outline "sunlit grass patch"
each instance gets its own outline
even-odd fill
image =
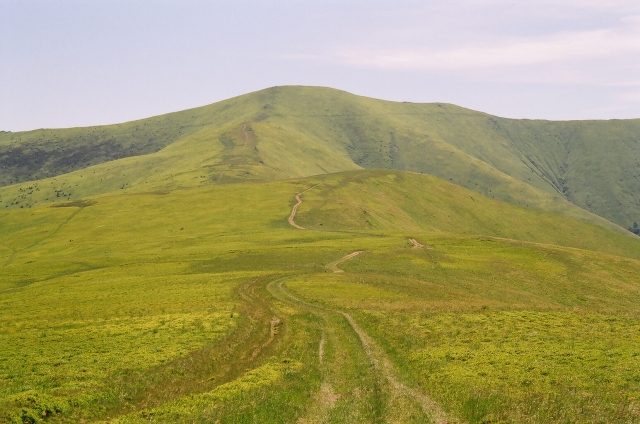
[[[50,421],[81,421],[125,416],[132,420],[151,420],[157,412],[157,421],[293,422],[318,410],[335,421],[382,421],[396,410],[387,408],[393,396],[385,390],[358,337],[343,315],[295,302],[283,294],[274,298],[272,281],[283,281],[286,291],[308,302],[347,312],[388,352],[401,381],[435,396],[453,416],[471,421],[494,417],[505,420],[564,421],[630,419],[637,391],[633,346],[640,342],[632,316],[640,311],[640,261],[611,253],[635,255],[636,240],[629,237],[619,250],[617,234],[593,233],[591,240],[604,253],[536,243],[530,240],[583,240],[558,236],[551,230],[528,237],[517,219],[507,226],[528,241],[497,239],[500,229],[491,208],[479,208],[467,235],[443,233],[466,223],[464,214],[443,217],[440,231],[425,232],[407,223],[421,221],[420,207],[409,206],[395,226],[392,213],[375,217],[387,219],[385,226],[369,226],[376,205],[375,186],[387,184],[386,199],[410,198],[412,189],[433,189],[417,177],[401,187],[408,179],[400,173],[368,172],[331,175],[333,183],[367,188],[356,221],[358,228],[328,231],[330,222],[312,222],[315,230],[295,230],[286,221],[296,194],[319,181],[315,178],[267,183],[239,184],[103,196],[68,220],[76,207],[48,208],[2,214],[0,258],[16,257],[0,271],[0,352],[0,406],[0,417],[7,412],[45,413]],[[329,189],[323,185],[305,194],[300,219]],[[363,253],[337,265],[344,273],[334,273],[326,266],[355,251]],[[331,385],[332,409],[322,403],[321,385]],[[588,227],[563,221],[575,234]],[[519,214],[534,222],[538,214],[520,210]],[[428,247],[415,248],[411,237]],[[467,199],[469,208],[480,201]]]
[[[5,264],[9,259],[12,255],[13,251],[12,249],[4,246],[0,246],[0,266]]]
[[[368,252],[343,266],[352,274],[367,275],[362,279],[367,284],[390,290],[401,291],[427,303],[447,300],[458,309],[476,309],[484,304],[503,307],[563,308],[574,307],[594,311],[638,311],[640,303],[640,286],[637,279],[640,268],[640,261],[590,251],[553,246],[479,237],[444,236],[432,237],[424,236],[423,241],[434,246],[432,250],[398,248],[380,252]]]
[[[273,385],[287,376],[300,372],[303,366],[301,362],[285,359],[280,362],[271,362],[249,371],[238,379],[219,386],[208,392],[187,397],[151,410],[143,411],[111,421],[115,424],[151,422],[180,422],[193,420],[197,422],[204,421],[216,414],[216,410],[229,404],[243,402],[245,406],[263,401],[260,397],[269,396],[269,392],[259,390]]]
[[[471,422],[486,422],[491,419],[521,422],[600,422],[614,416],[631,423],[640,418],[635,406],[640,399],[640,326],[636,316],[617,316],[569,312],[487,311],[477,314],[414,315],[382,313],[361,314],[368,326],[398,362],[408,378],[431,393],[445,405]]]
[[[177,398],[154,407],[127,414],[114,420],[118,423],[157,422],[195,422],[199,423],[220,422],[295,422],[305,411],[314,394],[319,388],[322,377],[317,363],[318,321],[315,316],[297,311],[287,318],[287,323],[274,341],[272,353],[263,361],[254,367],[245,369],[233,380],[217,385],[213,389]]]
[[[409,302],[413,299],[402,293],[383,289],[366,284],[366,277],[359,278],[351,276],[347,276],[339,274],[328,273],[322,274],[306,275],[292,278],[286,281],[286,287],[291,287],[294,292],[302,294],[304,298],[315,301],[319,301],[327,305],[338,304],[342,307],[361,307],[363,303],[373,301],[383,303],[393,301],[405,301]]]
[[[5,396],[27,390],[43,391],[71,399],[101,396],[105,382],[113,375],[129,370],[143,370],[166,363],[216,341],[230,332],[242,318],[236,310],[238,303],[233,293],[233,288],[253,275],[240,273],[183,275],[179,272],[185,268],[179,264],[156,264],[94,271],[33,284],[20,290],[4,294],[0,319],[0,350],[4,353],[0,363],[1,395]],[[27,299],[38,298],[37,307],[25,308]]]

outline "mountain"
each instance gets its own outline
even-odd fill
[[[380,168],[406,170],[434,175],[488,196],[530,207],[558,211],[564,200],[626,228],[640,219],[640,120],[586,121],[563,122],[504,119],[447,104],[425,104],[399,103],[370,99],[331,89],[311,87],[275,87],[203,107],[122,124],[96,127],[7,133],[0,133],[0,184],[14,187],[0,191],[0,199],[6,207],[22,207],[63,198],[69,200],[116,189],[160,189],[201,183],[283,179],[364,168]],[[51,178],[72,172],[68,180]],[[38,184],[18,184],[48,179]]]
[[[605,218],[578,206],[588,192],[592,212],[600,204],[603,216],[625,225],[634,210],[621,194],[635,184],[630,172],[637,151],[632,137],[638,121],[562,123],[506,120],[448,105],[421,105],[373,100],[330,89],[299,87],[277,87],[196,109],[113,126],[0,134],[0,354],[0,423],[123,423],[176,422],[344,423],[639,422],[640,238]]]

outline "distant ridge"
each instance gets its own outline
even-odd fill
[[[366,98],[330,88],[287,86],[266,89],[202,107],[121,124],[84,128],[39,130],[13,133],[0,131],[0,187],[0,208],[29,207],[46,202],[78,200],[87,196],[123,189],[154,190],[212,183],[223,184],[249,180],[264,181],[300,177],[365,168],[399,169],[431,174],[490,197],[540,209],[560,211],[565,200],[626,228],[640,220],[640,120],[572,121],[515,120],[497,117],[448,104],[400,103]]]

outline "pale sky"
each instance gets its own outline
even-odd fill
[[[381,1],[371,0],[180,1],[92,0],[60,1],[0,0],[0,130],[18,131],[46,127],[66,127],[116,123],[199,106],[275,85],[306,85],[329,86],[365,96],[400,101],[452,103],[504,117],[556,119],[640,118],[640,0],[511,0]]]

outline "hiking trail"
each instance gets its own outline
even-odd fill
[[[409,241],[413,244],[413,248],[425,248],[425,245],[422,244],[417,241],[417,240],[413,238],[409,238]]]
[[[306,192],[320,185],[320,183],[319,183],[297,194],[296,194],[295,198],[297,202],[293,207],[290,216],[288,217],[288,221],[290,225],[298,229],[305,230],[307,229],[295,223],[294,219],[298,208],[303,202],[300,196]]]
[[[364,251],[355,251],[341,258],[326,265],[325,268],[331,270],[335,273],[340,273],[345,272],[337,267],[340,263],[341,263],[351,259],[357,256],[363,252]]]

